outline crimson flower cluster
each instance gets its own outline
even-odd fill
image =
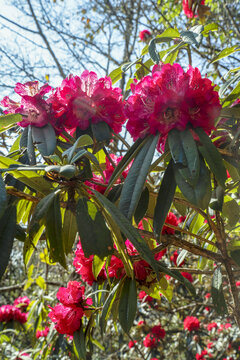
[[[152,326],[150,333],[147,334],[143,341],[143,345],[148,348],[152,348],[157,347],[160,340],[164,338],[166,334],[165,330],[160,326],[162,325],[157,325],[153,327]]]
[[[13,305],[2,305],[0,308],[0,322],[5,322],[7,323],[14,320],[22,324],[26,323],[27,321],[27,319],[28,313],[25,313],[20,310],[20,309]]]
[[[42,330],[37,330],[36,333],[36,337],[37,339],[43,337],[47,337],[48,334],[50,329],[48,328],[50,327],[46,327]]]
[[[190,332],[196,330],[198,330],[200,328],[200,324],[199,320],[195,317],[191,316],[187,316],[184,320],[184,329],[189,331]]]
[[[194,0],[193,1],[191,0],[192,1],[187,0],[183,0],[182,3],[183,10],[186,16],[189,18],[197,17],[199,15],[194,13],[196,12],[193,12],[193,6]],[[202,0],[200,4],[200,5],[204,5],[205,4],[205,0]]]
[[[128,118],[127,129],[134,139],[142,138],[149,134],[161,134],[158,149],[169,131],[175,128],[179,130],[184,130],[188,125],[194,128],[200,127],[209,133],[214,127],[214,119],[220,115],[221,107],[218,94],[214,89],[209,79],[201,77],[199,70],[190,66],[185,73],[180,64],[161,64],[153,66],[152,75],[146,76],[139,81],[131,84],[132,95],[128,98],[125,109]]]
[[[48,315],[55,324],[55,329],[61,334],[71,335],[80,328],[81,324],[81,320],[88,305],[92,304],[92,299],[85,299],[84,292],[85,294],[85,287],[81,286],[81,282],[72,281],[68,283],[67,288],[62,287],[58,289],[57,297],[60,302],[54,307],[49,307],[52,311]]]
[[[140,30],[139,37],[142,42],[149,42],[147,41],[151,38],[152,34],[149,30],[146,29],[141,31]]]

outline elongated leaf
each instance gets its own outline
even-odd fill
[[[41,236],[43,233],[45,227],[46,226],[42,225],[34,233],[30,234],[28,234],[24,243],[23,255],[25,267],[26,267],[30,264],[31,260],[33,254],[36,249],[38,242],[39,241]]]
[[[106,261],[106,258],[102,259],[100,259],[96,254],[93,259],[92,266],[92,271],[95,279],[97,280],[97,278],[103,267]]]
[[[125,180],[121,194],[119,205],[120,210],[127,218],[131,219],[133,215],[138,203],[146,180],[151,163],[153,158],[156,146],[158,140],[158,136],[153,137],[151,136],[146,143],[139,152],[136,157],[133,163]]]
[[[227,48],[223,50],[215,56],[211,62],[212,63],[213,63],[220,60],[221,59],[230,55],[235,52],[240,51],[239,47],[238,45],[234,45],[234,46]]]
[[[159,53],[157,52],[156,48],[156,44],[155,39],[152,39],[149,44],[148,49],[149,54],[154,63],[158,64],[160,61]]]
[[[4,212],[7,205],[7,195],[5,187],[5,183],[4,182],[1,173],[0,176],[0,219],[1,217]]]
[[[89,135],[85,134],[85,135],[80,136],[75,142],[73,146],[66,150],[63,154],[63,156],[67,155],[68,161],[69,162],[71,161],[74,153],[77,149],[79,147],[88,146],[93,144],[93,140],[92,139]],[[81,149],[82,152],[85,149]]]
[[[122,70],[121,66],[119,67],[116,69],[115,69],[108,75],[111,79],[112,80],[112,84],[116,84],[115,83],[122,78],[123,71]]]
[[[238,71],[233,77],[224,83],[221,87],[219,91],[219,96],[222,97],[225,92],[229,87],[230,86],[234,83],[240,80],[240,71]],[[231,94],[232,93],[228,94],[231,95]]]
[[[52,187],[50,183],[46,181],[43,177],[32,171],[26,171],[26,172],[22,170],[20,171],[14,169],[10,171],[9,167],[13,165],[23,166],[23,164],[7,157],[1,156],[0,157],[0,167],[4,169],[4,168],[8,168],[8,172],[23,183],[29,186],[35,190],[43,194],[49,193]]]
[[[137,225],[144,216],[148,208],[149,198],[149,191],[147,187],[143,190],[136,208],[136,210],[134,214],[134,218]]]
[[[0,133],[5,131],[12,127],[17,123],[22,121],[22,116],[19,114],[8,114],[6,115],[0,116]]]
[[[55,196],[55,192],[53,192],[46,196],[42,199],[40,201],[37,205],[34,211],[31,221],[29,229],[29,232],[30,234],[34,232],[40,228],[40,224],[39,223],[45,216],[50,206],[54,200]]]
[[[10,256],[12,249],[14,238],[16,230],[16,206],[14,205],[9,205],[0,219],[0,280],[3,275],[5,271],[9,261]]]
[[[195,185],[197,182],[199,177],[200,165],[199,155],[197,147],[194,139],[193,138],[192,133],[187,129],[185,130],[180,132],[180,136],[181,138],[182,144],[187,161],[187,165],[189,173],[190,173],[190,177],[185,175],[184,174],[184,169],[180,169],[180,173],[187,179],[190,184]]]
[[[202,32],[204,28],[202,25],[198,25],[194,27],[193,27],[190,29],[181,33],[181,37],[183,41],[187,43],[192,45],[193,44],[199,47],[202,36],[201,32]]]
[[[136,228],[134,228],[130,222],[122,213],[119,209],[104,196],[96,191],[93,191],[96,197],[100,202],[103,207],[111,216],[114,222],[118,225],[120,229],[126,237],[130,240],[144,260],[146,260],[156,272],[158,275],[157,269],[156,262],[152,253],[150,249],[144,240],[139,234]]]
[[[176,130],[178,129],[174,129],[170,131],[168,135],[168,141],[169,147],[174,163],[179,165],[182,167],[186,167],[187,165],[187,161],[185,153],[183,147],[180,135],[180,131]]]
[[[174,174],[176,182],[181,191],[184,196],[188,201],[202,209],[206,209],[209,203],[211,196],[211,182],[210,173],[205,164],[203,159],[200,156],[200,169],[199,180],[195,186],[190,185],[182,176],[176,167],[174,165]]]
[[[142,146],[146,143],[148,139],[146,138],[144,139],[138,139],[133,145],[127,152],[122,159],[118,164],[114,170],[109,181],[108,186],[105,193],[107,193],[114,183],[119,177],[123,171],[136,155],[140,150]]]
[[[56,134],[51,124],[48,124],[43,127],[40,127],[42,128],[32,126],[32,133],[33,141],[42,156],[48,156],[53,154],[55,150],[56,146]]]
[[[76,214],[76,218],[78,231],[85,256],[88,257],[93,254],[98,256],[102,259],[108,255],[113,253],[113,244],[110,231],[106,226],[104,219],[101,213],[93,203],[85,198],[80,198],[77,203]]]
[[[120,300],[119,305],[119,320],[121,325],[123,329],[126,333],[129,333],[136,315],[137,305],[137,296],[136,281],[137,280],[126,277],[122,288]]]
[[[58,262],[65,268],[67,267],[66,262],[64,251],[64,247],[62,235],[62,224],[60,206],[60,196],[58,192],[54,197],[53,202],[52,200],[45,215],[46,231],[49,246],[50,254],[51,258],[53,262]]]
[[[203,146],[200,146],[199,149],[203,156],[206,160],[211,170],[214,174],[217,180],[222,187],[225,188],[225,182],[227,178],[226,169],[225,169],[221,155],[218,151],[217,149],[211,141],[209,137],[202,128],[195,128],[194,130],[199,137],[200,140]]]
[[[156,206],[154,212],[153,224],[154,232],[156,235],[156,239],[159,240],[164,223],[172,203],[176,188],[176,184],[174,176],[173,167],[173,161],[170,161],[170,162],[164,174],[158,194]]]
[[[230,252],[230,254],[231,258],[235,261],[238,266],[240,267],[240,249],[238,250],[234,250]]]
[[[77,331],[74,332],[73,341],[77,352],[78,358],[80,360],[85,360],[86,358],[86,352],[85,337],[83,332],[82,325],[81,328]]]
[[[107,123],[103,121],[100,122],[95,124],[91,124],[91,128],[93,133],[93,135],[97,142],[104,142],[109,143],[109,142],[112,137],[111,129]]]
[[[21,135],[19,146],[20,149],[25,148],[27,147],[28,139],[28,127],[24,128],[24,129]]]
[[[34,148],[33,142],[32,131],[32,127],[30,124],[28,127],[27,148],[27,152],[29,160],[29,164],[32,165],[36,165],[36,160]]]
[[[76,237],[77,229],[76,218],[74,213],[71,210],[67,209],[66,210],[64,215],[64,219],[62,233],[64,245],[64,247],[66,255],[70,253],[72,249]]]
[[[226,314],[227,312],[227,308],[223,292],[222,278],[221,269],[220,267],[217,267],[214,272],[212,280],[212,285],[211,292],[213,303],[215,307],[216,312],[221,315]]]
[[[109,294],[104,304],[101,315],[99,323],[100,323],[100,326],[102,337],[103,335],[106,323],[106,319],[107,320],[114,302],[116,296],[121,288],[122,284],[122,281],[119,281],[114,287]]]

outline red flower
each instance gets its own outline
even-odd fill
[[[79,304],[84,298],[85,287],[80,284],[82,283],[75,281],[71,281],[67,284],[67,288],[63,287],[60,287],[56,296],[61,303],[66,306],[73,306]]]
[[[98,79],[96,73],[85,70],[80,77],[71,75],[62,82],[61,86],[57,88],[49,100],[52,105],[56,115],[59,119],[59,123],[66,128],[71,129],[78,127],[83,130],[85,130],[89,127],[90,122],[94,124],[101,122],[106,122],[114,132],[118,133],[122,130],[122,125],[125,121],[125,117],[123,111],[123,106],[121,90],[120,88],[112,88],[111,78],[107,77]]]
[[[20,309],[22,310],[27,308],[30,303],[30,299],[26,296],[22,297],[18,297],[18,298],[14,300],[14,306],[15,306]]]
[[[236,284],[237,287],[240,287],[240,281],[237,281]]]
[[[200,324],[199,320],[195,317],[191,316],[187,316],[184,321],[184,329],[189,331],[198,330],[200,328]]]
[[[208,342],[207,344],[207,348],[210,349],[211,349],[214,344],[213,342]]]
[[[147,295],[147,294],[146,292],[142,290],[142,291],[139,292],[138,297],[140,301],[145,302],[149,302],[153,301],[153,298],[151,296]]]
[[[150,31],[145,29],[145,30],[140,31],[139,36],[140,40],[143,42],[149,42],[147,41],[151,38],[152,34]]]
[[[176,267],[177,265],[177,261],[178,255],[179,255],[177,250],[175,251],[174,252],[170,257],[170,259],[175,265]],[[182,261],[178,266],[180,267],[184,265],[184,261]]]
[[[164,338],[166,334],[165,330],[160,326],[162,325],[157,325],[151,328],[151,333],[159,339],[161,338],[162,339]]]
[[[49,327],[45,327],[45,330],[44,328],[41,332],[41,330],[37,330],[36,333],[36,338],[47,337],[47,336],[49,332]]]
[[[175,214],[171,212],[169,212],[166,218],[165,223],[166,224],[168,224],[173,225],[177,227],[178,225],[178,220]],[[173,229],[165,225],[164,225],[162,230],[162,234],[173,234],[175,233],[175,229]]]
[[[220,115],[221,106],[219,102],[218,94],[214,89],[210,80],[206,78],[202,78],[199,70],[190,66],[186,73],[179,64],[161,64],[153,66],[152,75],[143,77],[139,82],[131,85],[133,95],[128,98],[126,105],[126,114],[128,118],[127,128],[134,140],[145,137],[148,134],[155,134],[159,133],[161,135],[158,146],[160,150],[160,144],[164,141],[165,137],[171,129],[175,128],[179,130],[184,130],[189,123],[193,127],[201,127],[206,131],[211,131],[214,127],[214,119]]]
[[[79,241],[78,245],[77,243],[77,248],[75,252],[75,257],[73,261],[73,264],[75,268],[77,273],[81,276],[82,280],[91,286],[96,279],[94,277],[92,270],[92,265],[94,256],[90,254],[89,258],[86,258],[82,249],[81,242]],[[106,277],[103,269],[99,272],[98,278],[101,278],[106,279]]]
[[[215,328],[217,328],[217,323],[215,322],[211,323],[210,322],[207,326],[208,331],[210,331]]]
[[[132,339],[128,344],[128,346],[130,349],[134,347],[134,343],[135,344],[138,342],[136,340],[132,341]]]
[[[25,127],[29,125],[33,125],[37,127],[44,127],[47,123],[51,123],[55,120],[51,109],[51,105],[46,102],[42,97],[52,89],[48,84],[43,85],[39,90],[38,85],[38,81],[32,81],[24,84],[17,83],[15,88],[15,92],[21,96],[21,102],[16,102],[12,100],[7,96],[1,101],[1,104],[8,109],[4,111],[5,114],[12,113],[19,113],[24,115],[23,120],[17,124],[20,126]]]
[[[12,305],[4,305],[0,307],[0,322],[8,322],[13,321],[11,320],[17,321],[22,324],[26,323],[27,321],[27,319],[28,313],[22,313],[20,309]]]
[[[193,6],[194,0],[183,0],[182,3],[183,10],[186,16],[189,18],[197,17],[198,15],[195,14],[195,12],[193,12]],[[205,1],[206,0],[202,0],[200,4],[203,5],[204,5]]]
[[[73,335],[73,333],[79,329],[81,325],[81,319],[83,316],[84,312],[82,307],[73,306],[71,307],[65,306],[61,304],[57,304],[54,308],[50,307],[52,310],[48,315],[52,321],[56,323],[55,327],[57,331],[61,334]]]
[[[145,325],[145,321],[144,320],[140,320],[137,325],[137,326],[141,327],[139,326],[144,326]]]
[[[210,293],[206,293],[205,298],[207,299],[211,297],[211,294]]]
[[[229,323],[226,323],[225,325],[225,329],[231,328],[233,326]]]
[[[147,334],[143,341],[143,345],[148,348],[153,348],[157,346],[157,339],[150,333],[148,334]]]
[[[192,283],[193,282],[193,278],[191,274],[187,272],[181,272],[181,275],[186,278],[186,279]]]

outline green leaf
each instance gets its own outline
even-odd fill
[[[30,124],[28,127],[27,148],[27,152],[30,166],[31,165],[36,165],[36,160],[34,147],[33,142],[32,131],[32,127]]]
[[[32,217],[29,228],[29,232],[30,236],[32,234],[39,229],[40,225],[40,222],[45,216],[48,211],[49,208],[54,200],[55,196],[55,192],[53,192],[46,196],[42,199],[40,201],[37,205],[32,216]]]
[[[91,130],[92,128],[93,135],[97,142],[104,142],[109,143],[112,137],[112,133],[110,128],[108,124],[106,122],[102,121],[95,124],[92,123],[91,126]]]
[[[9,114],[1,116],[0,117],[0,133],[1,133],[9,129],[15,125],[17,123],[22,121],[22,116],[19,114]]]
[[[143,190],[136,208],[134,215],[134,218],[137,225],[144,216],[148,208],[149,198],[149,191],[147,187],[145,187],[144,190]]]
[[[180,131],[177,130],[177,129],[173,129],[169,132],[168,137],[168,141],[169,147],[174,163],[179,165],[182,167],[186,167],[187,165],[187,161],[185,153],[183,147],[180,135]]]
[[[93,254],[93,255],[97,255],[102,259],[108,255],[113,253],[113,244],[110,231],[106,226],[105,221],[101,213],[93,203],[85,198],[80,198],[77,203],[76,212],[76,218],[78,231],[85,256],[88,257]]]
[[[211,23],[209,24],[208,24],[204,26],[204,31],[203,29],[202,33],[204,36],[206,35],[207,36],[210,31],[217,31],[219,27],[217,23]]]
[[[157,52],[156,48],[156,44],[155,40],[156,40],[155,38],[151,40],[148,47],[148,51],[150,56],[154,63],[158,64],[160,61],[159,53]]]
[[[9,261],[10,256],[12,249],[14,238],[16,230],[16,206],[14,205],[9,205],[5,210],[3,215],[1,216],[0,221],[0,279],[1,279],[5,271]]]
[[[206,160],[211,170],[214,174],[217,180],[222,187],[225,188],[225,182],[227,178],[226,169],[225,169],[221,155],[218,151],[217,149],[211,141],[209,137],[202,128],[195,128],[194,130],[199,137],[200,140],[203,146],[199,146],[199,149],[203,156]]]
[[[111,78],[112,82],[112,84],[114,84],[119,80],[122,78],[122,72],[123,74],[122,67],[121,65],[120,67],[117,67],[119,68],[113,70],[108,76]]]
[[[222,208],[223,216],[227,218],[228,220],[228,228],[232,228],[238,223],[240,216],[240,208],[238,204],[235,199],[233,199],[229,201],[225,201]]]
[[[35,190],[43,194],[48,193],[51,189],[52,185],[43,178],[43,177],[32,171],[28,171],[24,172],[23,169],[19,171],[15,169],[11,170],[8,168],[11,166],[17,165],[21,167],[24,167],[21,163],[4,156],[0,156],[0,167],[4,169],[7,168],[9,173],[14,176],[14,177]],[[27,166],[26,169],[27,171]]]
[[[60,207],[60,193],[55,194],[53,201],[51,201],[46,213],[45,214],[46,232],[49,248],[51,258],[53,262],[58,262],[65,268],[67,268],[65,256],[64,251],[64,246],[62,232],[62,223]]]
[[[72,249],[76,236],[77,230],[77,226],[75,214],[69,209],[66,209],[64,215],[63,227],[62,232],[64,244],[65,253],[66,255],[70,253]]]
[[[240,114],[239,107],[234,107],[236,106],[229,108],[223,108],[221,111],[221,117],[226,118],[226,117],[231,118],[240,119]]]
[[[181,39],[185,42],[192,45],[197,45],[195,46],[199,47],[202,36],[201,33],[203,29],[204,29],[202,25],[198,25],[200,26],[192,27],[190,30],[184,31],[181,33]]]
[[[19,145],[19,149],[26,148],[27,148],[28,136],[28,127],[25,127],[22,132]]]
[[[179,188],[186,199],[191,203],[203,209],[207,209],[211,196],[211,182],[210,173],[205,164],[204,160],[200,156],[200,167],[199,180],[195,186],[190,185],[182,176],[177,168],[174,165],[174,174],[176,182]]]
[[[109,181],[108,186],[105,192],[106,195],[112,186],[116,180],[117,180],[124,170],[136,155],[140,150],[142,146],[144,146],[148,139],[149,138],[144,138],[146,139],[138,139],[133,145],[127,152],[122,159],[118,164],[114,170]]]
[[[93,144],[93,140],[92,139],[89,135],[85,134],[85,135],[80,136],[75,142],[73,146],[66,150],[62,155],[63,157],[67,155],[68,162],[71,162],[72,158],[78,147],[82,148],[84,146],[89,146]],[[85,151],[86,153],[86,150],[82,149],[80,149],[80,151]]]
[[[122,288],[120,300],[119,305],[119,319],[121,326],[126,333],[129,333],[136,315],[137,305],[137,296],[136,281],[137,280],[126,277]]]
[[[37,148],[43,157],[44,156],[48,156],[53,154],[55,150],[56,146],[56,134],[51,124],[48,124],[42,127],[38,127],[32,126],[32,135],[34,144]]]
[[[78,357],[78,359],[83,360],[81,359],[85,360],[86,358],[86,352],[85,337],[84,335],[82,325],[81,328],[78,330],[74,332],[73,336],[73,340],[76,350]]]
[[[172,203],[176,188],[176,184],[174,176],[173,167],[173,163],[171,160],[164,174],[158,194],[156,206],[154,211],[153,226],[154,232],[156,236],[157,241],[160,241],[159,240],[164,223]]]
[[[232,86],[233,83],[239,81],[240,79],[240,71],[238,72],[230,79],[224,83],[221,87],[219,91],[219,96],[222,97],[226,90],[231,86]],[[230,94],[231,96],[231,93]]]
[[[231,258],[235,261],[238,266],[240,267],[240,250],[234,250],[230,252],[230,254]]]
[[[153,270],[157,271],[156,262],[152,253],[150,249],[144,240],[139,234],[137,229],[133,227],[129,220],[124,216],[120,210],[103,195],[94,190],[93,192],[103,207],[109,214],[114,222],[118,225],[120,229],[123,233],[132,243],[138,252],[143,258],[145,260],[152,266]]]
[[[223,290],[222,279],[221,268],[219,267],[217,267],[214,272],[212,280],[211,294],[212,296],[213,303],[215,307],[216,312],[220,315],[223,315],[227,313],[227,308],[224,296]]]
[[[114,303],[114,301],[117,295],[121,289],[122,283],[123,285],[122,279],[121,281],[117,283],[108,295],[106,300],[104,303],[102,310],[101,316],[99,321],[102,337],[103,335],[106,324],[106,321],[108,318],[110,314],[111,309]]]
[[[7,195],[5,187],[5,183],[4,182],[1,173],[0,175],[0,217],[1,217],[5,210],[7,205]]]
[[[218,53],[213,59],[210,63],[213,63],[220,60],[221,59],[230,55],[235,52],[240,51],[240,49],[238,45],[233,45],[235,46],[229,47],[227,48]]]
[[[101,259],[96,255],[94,255],[92,266],[92,271],[95,279],[97,280],[97,278],[103,267],[106,261],[106,258]]]
[[[138,203],[146,180],[151,163],[153,158],[156,146],[158,140],[158,136],[150,136],[145,144],[141,149],[137,155],[129,171],[124,183],[119,203],[119,209],[127,218],[131,219],[134,213]]]
[[[28,234],[24,243],[23,255],[25,267],[27,267],[29,264],[31,260],[33,254],[36,249],[36,247],[41,236],[44,230],[45,226],[43,224],[41,227],[37,229],[34,233],[30,234]]]

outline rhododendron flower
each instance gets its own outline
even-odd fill
[[[166,225],[167,224],[173,225],[177,227],[178,225],[178,220],[175,214],[171,212],[169,212],[167,216],[165,221],[165,225],[164,225],[162,230],[162,234],[173,234],[175,233],[175,229],[171,228]]]
[[[160,326],[162,325],[157,325],[151,328],[151,333],[159,339],[161,338],[162,339],[164,338],[166,334],[165,330]]]
[[[229,323],[226,323],[225,325],[225,329],[231,328],[233,326]]]
[[[4,305],[0,307],[0,322],[9,322],[13,320],[17,321],[22,324],[26,323],[27,321],[27,319],[28,313],[24,313],[18,308],[12,305]]]
[[[153,348],[157,346],[157,342],[158,343],[156,338],[150,333],[148,334],[147,334],[143,341],[143,345],[148,348]]]
[[[176,266],[177,266],[177,261],[178,255],[179,255],[177,250],[175,251],[174,252],[170,257],[170,259],[174,264]],[[178,265],[180,267],[184,265],[184,261],[182,261],[181,264]]]
[[[187,272],[181,272],[181,275],[186,278],[186,279],[192,283],[193,282],[193,278],[191,274]]]
[[[240,281],[237,281],[236,284],[237,287],[240,287]]]
[[[207,299],[211,297],[211,294],[210,293],[206,293],[205,298]]]
[[[182,3],[183,10],[186,16],[189,18],[197,17],[197,13],[196,15],[195,12],[193,12],[194,1],[192,0],[183,0]],[[205,4],[205,0],[202,0],[200,4],[203,5]]]
[[[49,103],[51,103],[60,124],[68,129],[72,129],[78,127],[82,130],[86,130],[91,124],[95,124],[101,122],[107,123],[114,132],[118,133],[122,130],[122,125],[125,121],[125,116],[123,110],[123,105],[121,89],[119,88],[112,88],[112,84],[110,76],[98,79],[96,73],[85,70],[80,77],[71,75],[67,78],[63,80],[61,86],[56,89],[49,99]]]
[[[143,77],[138,83],[131,84],[131,88],[133,95],[128,98],[126,105],[126,114],[128,118],[127,128],[134,140],[144,137],[149,134],[160,134],[158,148],[159,149],[169,131],[175,128],[179,130],[184,130],[189,125],[194,128],[200,127],[209,132],[214,128],[214,119],[220,115],[221,107],[218,94],[214,89],[209,79],[201,77],[199,70],[190,66],[185,73],[180,64],[161,64],[153,66],[152,75]]]
[[[146,29],[141,31],[140,30],[139,37],[142,42],[149,42],[147,41],[151,38],[152,34],[149,30]]]
[[[44,328],[46,329],[41,330],[37,330],[36,333],[36,338],[47,337],[48,334],[50,329],[49,328],[49,327]]]
[[[29,125],[33,125],[37,127],[42,127],[49,123],[53,123],[54,119],[53,113],[51,109],[51,104],[48,104],[46,100],[42,97],[51,90],[51,87],[47,84],[44,85],[39,89],[38,81],[33,81],[23,84],[17,83],[15,88],[15,92],[21,96],[21,102],[16,102],[12,100],[7,96],[1,101],[1,105],[8,108],[4,112],[5,114],[14,113],[19,113],[23,116],[23,120],[17,124],[22,127],[26,127]]]
[[[72,306],[74,307],[68,307],[61,304],[57,304],[54,308],[50,307],[52,310],[48,315],[53,322],[56,323],[55,327],[57,331],[61,334],[73,335],[73,333],[79,329],[81,325],[81,320],[83,316],[84,312],[82,308],[83,307]]]
[[[146,292],[142,290],[142,291],[139,292],[138,297],[140,301],[145,302],[149,302],[153,301],[153,298],[151,296],[147,295],[147,294]]]
[[[134,343],[135,344],[138,342],[136,340],[132,341],[132,339],[128,344],[128,346],[130,349],[134,347]]]
[[[89,258],[86,258],[82,249],[81,242],[79,241],[77,245],[77,248],[75,252],[75,257],[73,261],[73,264],[75,268],[77,273],[81,276],[82,280],[91,286],[96,279],[95,279],[93,274],[92,267],[94,255],[90,255]],[[101,279],[106,279],[106,277],[103,269],[99,272],[98,278]]]
[[[30,303],[30,299],[26,296],[22,297],[18,297],[18,298],[14,300],[14,306],[15,306],[21,309],[22,310],[27,308]]]
[[[216,322],[212,322],[214,323],[209,323],[207,326],[208,331],[212,331],[211,330],[218,327]]]
[[[200,324],[199,320],[195,317],[191,316],[187,316],[184,320],[184,329],[189,331],[198,330],[200,328]]]

